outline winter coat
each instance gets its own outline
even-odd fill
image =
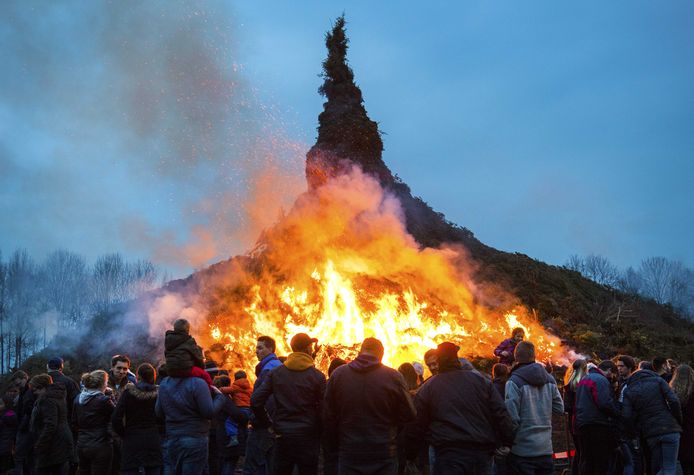
[[[60,383],[66,388],[66,401],[68,412],[68,421],[72,421],[72,410],[75,399],[80,393],[80,386],[76,381],[69,377],[64,375],[61,371],[55,370],[50,370],[47,374],[51,376],[53,383]]]
[[[582,378],[576,387],[575,412],[575,426],[578,433],[580,433],[582,427],[595,425],[606,426],[615,426],[619,417],[619,409],[614,399],[610,382],[600,370],[596,368],[591,368],[586,376]]]
[[[505,386],[507,379],[508,378],[493,378],[492,383],[501,397],[502,401],[506,400],[505,399]]]
[[[514,351],[517,344],[516,340],[512,338],[509,338],[502,341],[497,347],[494,351],[494,355],[499,358],[499,362],[507,365],[511,366],[515,360],[514,355]],[[503,356],[502,352],[506,351],[510,354],[507,356]]]
[[[17,413],[11,409],[6,409],[0,416],[0,456],[9,456],[13,451],[15,441],[15,437],[17,432],[18,420]]]
[[[188,436],[197,437],[208,437],[210,429],[210,420],[220,409],[225,397],[220,393],[216,394],[213,402],[208,385],[200,378],[179,378],[167,377],[160,384],[155,406],[155,412],[157,417],[165,419],[166,437]]]
[[[170,330],[165,332],[165,352],[166,368],[168,376],[173,376],[182,377],[188,375],[194,366],[205,369],[203,354],[201,347],[197,345],[195,339],[186,332],[179,332]]]
[[[414,419],[415,411],[402,376],[399,372],[380,363],[376,358],[369,355],[361,354],[353,361],[336,369],[328,381],[325,398],[324,419],[328,444],[332,447],[338,446],[340,456],[357,457],[365,457],[375,460],[383,460],[397,456],[396,441],[398,430]]]
[[[214,417],[213,421],[215,436],[215,441],[210,440],[210,444],[216,443],[218,456],[225,458],[234,458],[245,454],[245,438],[247,431],[243,427],[247,425],[248,420],[246,414],[240,410],[229,396],[225,396],[221,398],[223,402],[219,411]],[[225,429],[226,420],[230,417],[239,425],[238,438],[239,445],[231,447],[227,447],[230,439]]]
[[[116,379],[111,369],[108,373],[108,387],[112,389],[113,393],[113,398],[116,404],[126,387],[128,383],[136,384],[136,376],[129,371],[124,379],[121,383],[116,383]]]
[[[679,450],[679,459],[694,462],[694,392],[686,402],[682,402],[683,421],[682,426],[683,430],[681,436]]]
[[[543,365],[537,363],[519,364],[512,370],[509,379],[506,384],[506,405],[512,420],[515,434],[511,452],[517,456],[526,457],[534,457],[552,454],[552,413],[562,414],[564,410],[563,403],[554,377],[548,373]]]
[[[264,383],[252,393],[251,406],[256,418],[255,427],[268,427],[269,421],[265,405],[270,396],[274,396],[275,404],[275,410],[272,420],[272,424],[275,432],[280,435],[313,436],[319,437],[321,429],[322,404],[325,392],[326,382],[325,375],[315,368],[313,358],[305,353],[294,352],[289,355],[285,363],[269,373],[265,378]]]
[[[78,428],[77,445],[78,449],[94,449],[103,447],[111,444],[112,440],[109,425],[114,408],[114,404],[111,398],[98,391],[83,390],[75,400],[73,406],[73,425]]]
[[[636,433],[645,438],[671,433],[681,433],[682,412],[679,400],[663,378],[653,371],[647,370],[639,370],[630,376],[624,394],[622,413],[627,429],[632,433]]]
[[[32,390],[27,385],[20,394],[17,404],[16,410],[18,418],[18,424],[15,449],[15,458],[18,460],[24,460],[31,457],[31,453],[33,449],[34,441],[34,435],[30,430],[30,424],[31,416],[35,400],[35,396]]]
[[[159,423],[155,413],[155,408],[158,391],[158,387],[142,381],[135,384],[129,383],[120,398],[111,418],[113,429],[122,439],[122,445],[121,470],[129,470],[141,467],[163,466],[163,459],[160,436]]]
[[[236,406],[241,407],[250,407],[251,403],[251,395],[253,391],[250,383],[247,378],[242,378],[234,381],[231,387],[231,391],[232,397]]]
[[[414,398],[417,415],[414,438],[430,430],[431,437],[430,442],[435,448],[450,447],[477,449],[490,452],[495,448],[501,446],[510,446],[513,441],[513,429],[510,416],[498,391],[488,379],[469,370],[453,369],[437,374],[421,387]]]
[[[73,440],[67,417],[66,390],[62,384],[53,384],[48,386],[45,393],[37,398],[31,417],[30,427],[36,438],[34,449],[34,460],[36,468],[41,468],[67,462],[72,459],[73,445]]]

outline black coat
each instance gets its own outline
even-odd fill
[[[256,417],[253,426],[260,427],[267,426],[268,420],[265,405],[270,397],[274,396],[275,408],[272,420],[272,424],[275,432],[280,435],[311,436],[320,437],[321,429],[322,406],[326,385],[326,377],[313,366],[313,361],[309,355],[301,353],[292,353],[284,364],[269,372],[264,383],[253,392],[251,399],[251,406]]]
[[[111,398],[101,393],[93,395],[87,395],[87,393],[82,393],[75,400],[73,406],[73,426],[77,428],[78,432],[77,445],[78,449],[93,449],[111,445],[112,439],[109,426],[114,408],[114,404]]]
[[[375,460],[381,460],[397,456],[397,433],[406,424],[414,419],[415,412],[402,375],[395,370],[383,365],[376,360],[361,355],[354,361],[336,369],[329,380],[326,388],[324,425],[329,446],[333,447],[337,446],[340,456],[367,458]]]
[[[68,413],[68,421],[72,421],[72,411],[74,401],[80,392],[80,388],[77,382],[71,378],[56,370],[50,370],[47,374],[51,376],[53,383],[60,383],[65,387],[66,393],[66,401]]]
[[[34,443],[34,435],[30,430],[30,424],[31,416],[35,400],[35,396],[32,390],[27,385],[20,394],[18,401],[16,410],[18,418],[18,424],[15,451],[15,458],[18,460],[24,460],[31,457]]]
[[[682,431],[680,424],[682,420],[682,414],[680,402],[665,380],[656,373],[648,370],[639,370],[629,377],[624,394],[622,413],[626,427],[632,432],[637,432],[644,438]]]
[[[512,445],[514,435],[511,418],[498,391],[488,379],[471,371],[460,369],[453,369],[434,376],[421,387],[415,396],[415,406],[417,410],[417,433],[414,438],[421,438],[420,434],[431,431],[431,444],[435,447],[449,447],[468,448],[491,451],[496,447]]]
[[[160,422],[155,414],[155,406],[158,393],[158,387],[144,382],[139,382],[135,384],[129,383],[121,395],[112,417],[113,430],[122,437],[122,443],[121,470],[128,470],[140,467],[148,467],[163,466],[163,461],[160,434]]]
[[[682,432],[679,449],[679,459],[694,462],[694,392],[686,402],[682,402],[683,406],[683,417]]]
[[[202,350],[197,344],[194,338],[186,333],[170,330],[165,333],[165,350],[166,370],[168,375],[180,377],[187,376],[193,366],[204,368],[204,360]]]
[[[12,409],[6,409],[2,415],[0,415],[0,456],[8,456],[11,454],[14,447],[16,432],[17,434],[18,418],[16,412]]]
[[[36,438],[34,449],[35,466],[41,468],[67,462],[72,459],[73,445],[73,440],[67,417],[66,391],[62,384],[51,384],[44,394],[38,397],[32,412],[30,427]]]

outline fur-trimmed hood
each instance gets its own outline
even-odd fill
[[[131,383],[127,383],[125,390],[129,392],[131,395],[137,399],[143,400],[152,399],[156,399],[158,392],[158,386],[147,383],[142,381],[135,384]]]

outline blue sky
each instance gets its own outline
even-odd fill
[[[22,246],[38,257],[60,246],[92,257],[111,251],[154,259],[180,276],[192,268],[181,249],[197,245],[195,228],[208,229],[213,243],[204,258],[213,261],[249,248],[256,230],[241,209],[256,172],[271,162],[294,186],[302,174],[301,158],[313,142],[323,99],[317,94],[324,35],[334,18],[345,11],[350,41],[349,58],[370,115],[384,132],[385,162],[420,196],[450,220],[470,228],[484,243],[509,251],[517,251],[559,265],[572,254],[601,253],[620,266],[635,265],[643,258],[661,254],[694,267],[694,65],[694,5],[690,2],[584,2],[580,4],[492,2],[317,2],[11,2],[0,4],[0,146],[0,249],[6,254]],[[276,203],[287,206],[297,189],[279,182]]]

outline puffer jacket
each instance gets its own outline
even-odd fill
[[[506,405],[512,420],[515,434],[511,452],[516,455],[524,457],[534,457],[552,454],[552,413],[562,414],[564,410],[563,402],[554,377],[547,373],[545,367],[537,363],[528,363],[519,365],[512,369],[510,377],[506,384]]]
[[[166,370],[168,375],[178,377],[186,376],[194,366],[204,369],[205,368],[203,355],[201,347],[197,345],[195,339],[187,333],[170,330],[165,332],[165,350]]]
[[[269,422],[265,405],[270,396],[274,396],[275,404],[275,411],[271,422],[277,434],[284,435],[319,436],[321,431],[322,404],[326,385],[326,378],[320,371],[315,368],[313,359],[307,353],[290,353],[284,365],[278,367],[267,375],[263,384],[251,396],[251,406],[256,417],[254,427],[260,427],[267,426]]]
[[[73,407],[73,424],[78,430],[77,447],[80,449],[87,449],[98,448],[108,445],[112,442],[111,434],[109,430],[109,424],[114,408],[114,403],[110,398],[99,391],[95,391],[83,390],[75,400]]]
[[[622,413],[626,427],[632,434],[638,434],[645,438],[671,433],[681,433],[682,412],[680,403],[677,397],[664,379],[654,372],[649,370],[639,370],[629,377],[624,394]]]
[[[610,382],[600,370],[596,368],[591,368],[586,376],[576,385],[575,412],[574,420],[576,428],[579,434],[582,427],[594,425],[609,426],[615,426],[619,418],[619,409],[614,399]]]
[[[67,462],[72,459],[73,445],[73,440],[67,417],[66,390],[62,384],[51,384],[47,388],[45,393],[37,398],[32,414],[30,424],[31,431],[35,434],[36,440],[34,448],[35,467],[42,468]]]
[[[328,382],[326,390],[324,423],[329,447],[339,447],[339,456],[366,458],[381,460],[397,456],[397,435],[399,430],[414,419],[415,411],[411,398],[407,391],[403,377],[399,372],[380,363],[378,359],[369,355],[361,354],[351,363],[341,366],[334,371]]]

